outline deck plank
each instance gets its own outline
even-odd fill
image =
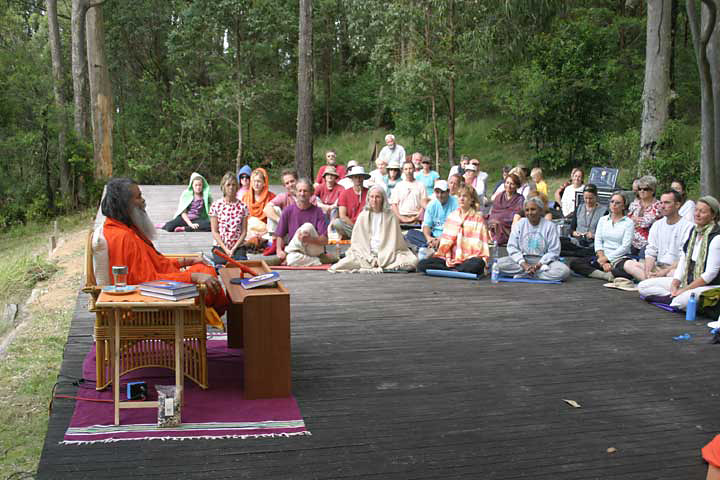
[[[83,446],[58,446],[73,410],[71,401],[55,401],[37,479],[126,478],[135,475],[192,478],[404,479],[465,478],[502,479],[615,479],[702,478],[704,469],[699,450],[720,428],[720,420],[715,413],[720,389],[710,381],[719,347],[711,344],[703,321],[688,323],[681,317],[640,302],[636,294],[603,288],[599,281],[573,278],[565,286],[505,284],[409,275],[355,275],[283,270],[282,278],[291,292],[293,390],[312,436],[237,440],[139,441]],[[92,340],[92,317],[85,309],[86,297],[80,293],[60,374],[76,378]],[[151,216],[171,215],[176,197],[170,187],[143,187]],[[181,251],[189,245],[207,249],[209,234],[159,234],[160,251]],[[694,335],[689,342],[676,342],[671,338],[686,331]],[[575,410],[563,402],[564,397],[578,401],[583,407]],[[158,196],[166,196],[164,211],[160,211]],[[74,391],[65,383],[59,392]]]

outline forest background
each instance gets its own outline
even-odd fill
[[[692,22],[684,1],[593,0],[583,1],[523,0],[301,0],[146,0],[120,1],[58,0],[1,0],[0,11],[0,228],[40,220],[96,202],[107,174],[128,176],[147,184],[185,184],[192,170],[201,172],[212,182],[243,164],[269,168],[274,174],[296,162],[296,127],[298,123],[299,37],[302,8],[311,7],[311,148],[314,165],[321,165],[325,148],[336,148],[342,163],[355,158],[368,168],[374,144],[392,131],[407,150],[428,154],[444,173],[463,153],[477,158],[495,181],[503,164],[538,165],[551,175],[566,176],[571,167],[600,165],[620,168],[623,186],[639,173],[653,173],[665,188],[673,177],[683,178],[695,194],[699,189],[701,145],[701,77],[693,44]],[[642,141],[649,8],[660,6],[669,42],[669,90],[662,94],[669,115],[653,142]],[[94,118],[98,98],[104,98],[107,118]],[[79,12],[87,16],[87,29],[73,27]],[[80,54],[89,56],[90,71],[74,58]],[[100,165],[103,150],[110,165]]]

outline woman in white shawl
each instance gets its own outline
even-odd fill
[[[366,205],[358,217],[354,226],[351,241],[351,245],[344,258],[332,266],[328,271],[333,272],[370,272],[381,273],[383,269],[398,270],[414,270],[418,262],[417,258],[409,249],[401,232],[399,222],[391,210],[384,190],[378,186],[372,186],[368,192]]]

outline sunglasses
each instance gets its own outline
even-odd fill
[[[637,190],[642,191],[654,191],[650,188],[646,187],[641,187]]]
[[[241,175],[240,177],[241,181],[243,179],[248,179],[251,177],[247,175]]]

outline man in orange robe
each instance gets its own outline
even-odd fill
[[[102,213],[107,217],[102,230],[108,245],[109,265],[122,265],[128,267],[128,284],[134,285],[153,280],[172,280],[191,283],[203,284],[207,287],[206,304],[216,310],[218,315],[222,315],[227,309],[228,302],[221,284],[213,267],[204,264],[197,257],[179,258],[166,258],[156,250],[152,242],[155,232],[155,228],[145,210],[145,201],[138,186],[134,181],[124,178],[113,178],[108,182],[101,206]]]

